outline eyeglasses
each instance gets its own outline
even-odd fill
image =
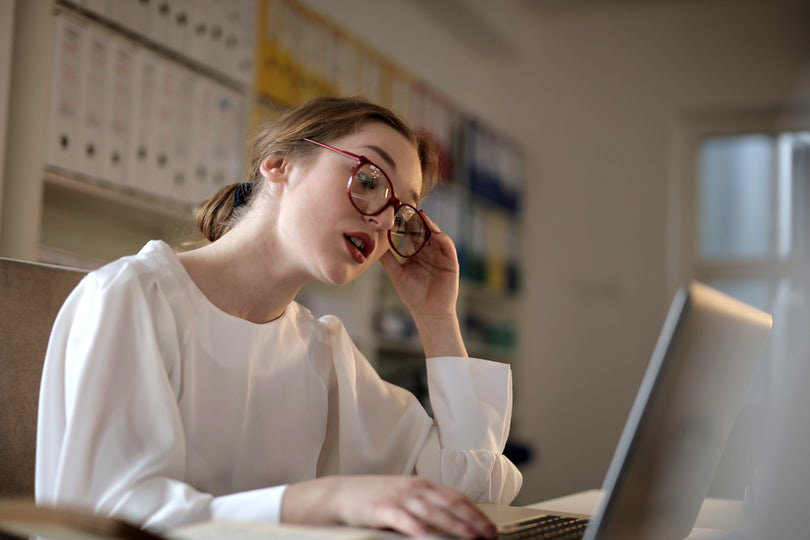
[[[355,160],[357,164],[348,180],[347,193],[352,204],[358,212],[366,216],[376,216],[392,205],[395,211],[393,227],[388,231],[389,244],[397,254],[405,258],[413,257],[422,249],[430,237],[431,231],[426,221],[416,208],[408,204],[403,203],[394,195],[393,184],[384,171],[362,155],[357,155],[308,138],[302,140]]]

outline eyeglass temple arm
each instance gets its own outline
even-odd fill
[[[344,156],[349,157],[357,161],[361,161],[361,157],[350,152],[343,150],[337,148],[324,143],[307,138],[303,138],[303,140],[329,150],[335,152]]]

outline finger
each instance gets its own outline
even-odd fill
[[[414,496],[406,499],[403,503],[408,512],[433,528],[439,531],[450,534],[457,537],[470,538],[475,538],[483,533],[480,530],[450,511],[445,507],[428,502],[425,498]]]
[[[407,535],[412,536],[427,536],[430,532],[429,528],[421,521],[404,509],[391,506],[380,509],[376,517],[372,526],[379,528],[390,528]]]
[[[441,230],[437,224],[430,218],[424,210],[419,210],[420,215],[424,218],[430,229],[432,234],[440,235],[442,234]]]
[[[423,211],[420,211],[420,213],[428,224],[428,225],[431,230],[431,238],[428,242],[429,246],[434,240],[438,243],[443,255],[448,256],[455,256],[455,247],[453,241],[448,235],[443,233],[436,223]]]
[[[424,247],[425,254],[431,254],[435,257],[441,257],[441,259],[450,260],[457,263],[457,256],[454,243],[450,237],[444,233],[440,235],[433,235]]]
[[[486,536],[493,536],[496,532],[495,526],[491,521],[478,507],[471,499],[464,494],[456,490],[440,485],[434,485],[432,490],[425,493],[425,497],[430,503],[444,508],[458,519],[463,521],[476,530],[479,535]]]

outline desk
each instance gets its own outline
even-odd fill
[[[738,500],[707,498],[704,502],[698,515],[694,529],[686,540],[706,540],[724,538],[728,531],[741,527],[744,523],[743,502]],[[603,491],[599,489],[593,489],[553,499],[530,505],[528,507],[541,509],[552,513],[565,512],[592,515],[604,495]]]

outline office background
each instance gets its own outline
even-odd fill
[[[762,253],[713,258],[702,242],[701,174],[713,154],[703,143],[739,134],[810,133],[810,3],[805,1],[727,0],[682,1],[602,0],[442,0],[327,1],[307,0],[298,5],[371,48],[403,73],[419,79],[443,100],[516,146],[521,156],[521,203],[508,256],[519,262],[520,287],[512,293],[492,293],[486,285],[472,286],[463,309],[473,314],[475,304],[485,304],[497,322],[514,325],[511,346],[480,347],[513,365],[516,386],[513,437],[533,449],[533,459],[521,467],[526,481],[518,502],[531,502],[600,485],[675,287],[690,277],[720,281],[772,309],[785,279],[793,299],[806,303],[806,287],[789,278],[807,267],[805,248],[780,251],[780,227],[775,224]],[[53,251],[43,250],[43,236],[102,258],[111,250],[139,242],[142,231],[184,238],[183,222],[176,217],[184,207],[89,182],[86,189],[56,177],[46,165],[55,20],[51,1],[17,2],[1,0],[0,9],[0,63],[0,147],[0,255],[24,258],[59,258]],[[360,320],[356,334],[361,345],[401,359],[414,355],[380,339],[374,323],[382,294],[376,282],[348,292],[356,301],[344,316]],[[751,460],[745,436],[739,436],[721,468],[716,494],[741,496],[738,474]],[[790,246],[806,245],[806,202],[790,204]],[[198,74],[239,94],[238,74],[213,75],[203,67]],[[316,289],[310,297],[318,309],[344,310],[341,295],[325,297]],[[68,215],[71,211],[88,215],[101,203],[117,216],[98,215],[88,222]],[[252,122],[256,94],[246,90],[243,130]],[[761,295],[744,281],[767,282]],[[794,150],[805,144],[798,135],[787,145]],[[30,30],[40,24],[51,39]]]

